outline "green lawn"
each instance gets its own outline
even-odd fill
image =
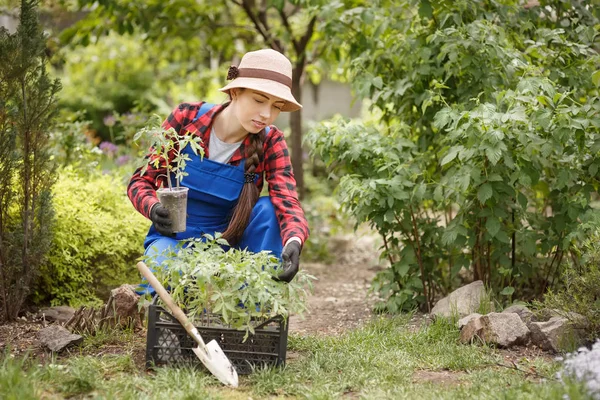
[[[360,329],[338,336],[291,336],[288,349],[294,355],[285,369],[264,370],[240,378],[240,387],[236,390],[225,388],[209,375],[186,368],[160,368],[154,373],[141,372],[129,351],[122,355],[74,356],[42,366],[31,359],[26,360],[3,357],[0,373],[0,398],[9,399],[63,398],[132,399],[254,399],[285,397],[315,399],[359,398],[364,399],[562,399],[566,393],[571,400],[586,398],[579,386],[572,384],[564,386],[554,378],[560,364],[551,361],[523,358],[515,365],[506,363],[499,351],[480,345],[466,346],[458,343],[458,330],[447,323],[437,322],[412,333],[408,328],[409,316],[391,318],[381,318]],[[435,375],[436,371],[447,377],[446,382],[428,382],[418,377]],[[98,338],[89,338],[82,346],[99,346]],[[127,335],[122,335],[121,340],[127,340]]]

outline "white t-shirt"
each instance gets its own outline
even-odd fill
[[[213,128],[210,133],[209,148],[209,159],[216,162],[224,163],[228,163],[235,151],[239,148],[243,141],[232,143],[227,143],[220,140],[217,136]]]

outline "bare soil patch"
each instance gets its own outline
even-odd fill
[[[369,294],[369,286],[379,267],[377,237],[367,235],[360,237],[355,236],[339,238],[334,244],[336,261],[331,264],[309,263],[301,264],[301,268],[306,270],[318,279],[314,284],[314,291],[308,302],[309,312],[302,319],[297,316],[290,317],[290,332],[304,334],[338,334],[346,330],[358,327],[372,318],[372,309],[376,299],[374,295]]]

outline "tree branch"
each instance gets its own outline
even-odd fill
[[[282,8],[278,12],[283,23],[283,24],[290,36],[295,50],[297,54],[300,54],[300,51],[299,44],[294,35],[290,24],[288,18]]]
[[[261,23],[258,18],[253,12],[248,0],[244,0],[240,3],[235,0],[229,0],[242,8],[246,14],[250,19],[254,25],[256,29],[263,38],[273,49],[283,53],[283,50],[279,44],[274,40],[270,37],[269,33]]]
[[[299,44],[301,52],[303,53],[308,43],[312,37],[314,31],[314,27],[316,22],[316,16],[313,16],[311,20],[308,25],[308,26],[304,35],[301,39]]]

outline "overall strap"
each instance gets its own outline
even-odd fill
[[[201,107],[199,109],[196,115],[192,121],[192,123],[195,122],[202,116],[207,112],[214,107],[214,104],[207,103],[203,103]],[[267,136],[268,135],[270,131],[270,127],[268,126],[266,127],[265,128],[265,136]]]
[[[214,107],[214,104],[207,103],[203,103],[201,107],[199,109],[196,115],[192,121],[192,123],[195,122],[202,116],[207,112]]]

